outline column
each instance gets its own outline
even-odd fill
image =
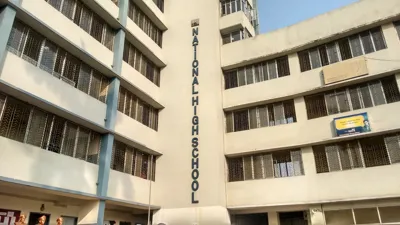
[[[317,173],[316,170],[315,161],[313,151],[311,146],[307,146],[309,147],[304,147],[301,149],[302,153],[302,158],[303,162],[304,170],[305,175],[308,176],[312,174],[314,175]]]
[[[311,220],[311,225],[325,225],[325,221],[323,212],[321,206],[322,205],[318,205],[318,206],[311,207],[309,212],[310,222]]]
[[[277,212],[268,212],[268,225],[279,225],[279,216]]]
[[[293,53],[293,54],[288,55],[288,59],[290,68],[290,74],[293,75],[301,75],[301,72],[300,65],[297,53]]]
[[[308,121],[306,105],[305,102],[304,97],[298,97],[294,99],[294,101],[295,109],[297,122],[299,123]]]
[[[8,40],[12,27],[15,18],[16,12],[11,6],[8,5],[0,9],[0,71],[2,70],[5,58],[6,52],[6,48]]]
[[[96,206],[94,211],[90,211],[91,213],[87,220],[89,222],[93,221],[92,216],[96,215],[97,224],[103,224],[104,220],[105,204],[106,206],[105,200],[103,200],[107,195],[109,180],[110,168],[114,138],[114,133],[103,134],[100,153],[98,178],[97,195],[101,200],[97,201]],[[105,128],[111,130],[115,129],[117,110],[120,81],[118,77],[113,77],[108,90],[107,105],[105,123]],[[116,34],[114,41],[114,47],[113,70],[119,77],[121,74],[125,37],[125,33],[123,29],[119,29]],[[119,0],[119,15],[118,19],[122,26],[126,26],[128,8],[129,0]]]

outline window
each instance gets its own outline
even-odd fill
[[[241,110],[226,113],[226,120],[227,132],[236,132],[246,130],[259,128],[263,127],[279,125],[284,124],[295,123],[296,121],[295,109],[293,100],[286,100],[288,101],[274,103],[272,104],[259,106]]]
[[[118,110],[119,111],[134,119],[147,126],[157,131],[158,123],[158,110],[137,97],[126,89],[121,86],[119,91]]]
[[[44,0],[52,6],[63,14],[77,25],[79,26],[98,41],[112,51],[115,33],[114,29],[109,25],[100,17],[86,6],[81,0]]]
[[[317,173],[321,173],[354,169],[357,168],[373,167],[377,166],[388,165],[396,163],[400,163],[400,136],[399,132],[394,134],[391,134],[365,138],[357,140],[335,143],[337,144],[332,144],[313,146],[314,157],[316,163]]]
[[[290,71],[288,59],[288,56],[278,58],[260,63],[249,65],[245,67],[241,67],[236,69],[224,72],[225,84],[225,89],[229,89],[251,84],[288,76],[290,75]]]
[[[153,0],[153,1],[160,10],[162,12],[164,12],[164,0]]]
[[[397,31],[399,37],[400,39],[400,21],[396,21],[395,23],[394,21],[394,25]]]
[[[97,165],[100,147],[100,134],[62,118],[47,112],[41,109],[0,93],[0,136],[8,138],[20,142],[36,146],[46,150],[94,163]]]
[[[305,100],[308,118],[308,119],[312,119],[326,116],[350,111],[365,108],[396,102],[400,101],[400,94],[395,77],[394,76],[390,76],[377,80],[363,83],[340,89],[329,91],[308,96],[305,96]]]
[[[226,34],[222,35],[223,44],[227,44],[233,42],[234,42],[245,39],[252,37],[252,36],[249,31],[245,28]]]
[[[49,40],[43,37],[31,28],[20,21],[16,20],[14,23],[8,42],[7,50],[21,57],[30,63],[36,66],[62,80],[68,84],[105,103],[107,97],[109,81],[109,78],[101,74],[78,59],[68,52],[58,46]]]
[[[253,21],[253,17],[252,12],[253,10],[250,4],[247,0],[222,0],[220,1],[221,5],[221,15],[223,16],[240,11],[243,11],[248,18],[251,22]]]
[[[157,66],[152,62],[130,43],[126,41],[125,43],[123,56],[123,60],[134,68],[152,82],[158,86],[161,84],[159,84],[160,76],[160,68]]]
[[[240,157],[231,158],[227,158],[229,174],[228,178],[229,182],[248,180],[261,179],[273,178],[288,177],[299,176],[304,175],[303,163],[302,160],[301,152],[298,148],[293,150],[288,150],[278,151],[270,153],[251,155]]]
[[[337,41],[332,42],[322,45],[318,47],[299,52],[298,53],[299,60],[301,69],[301,73],[302,72],[317,68],[359,56],[381,50],[387,48],[385,40],[382,32],[381,27],[377,27],[342,39]]]
[[[133,0],[130,0],[129,3],[128,17],[138,25],[149,37],[161,47],[162,45],[162,35],[163,33],[151,20],[134,2]],[[135,17],[139,17],[143,19],[139,20],[135,20]]]
[[[155,168],[156,156],[147,154],[142,152],[119,141],[115,141],[113,147],[111,162],[111,169],[121,172],[129,174],[154,181],[155,181]]]

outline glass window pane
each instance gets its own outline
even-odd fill
[[[362,47],[361,45],[361,41],[359,35],[357,34],[358,35],[354,35],[350,37],[350,44],[353,56],[353,57],[357,57],[358,56],[363,55]]]
[[[382,86],[382,84],[380,81],[376,81],[369,84],[370,89],[373,99],[375,107],[376,106],[384,104],[386,104],[386,103]]]
[[[58,47],[51,42],[47,40],[46,39],[45,44],[43,50],[42,56],[40,60],[40,68],[46,71],[51,74],[52,74],[55,64],[57,48]]]
[[[349,99],[348,101],[348,99],[346,90],[345,89],[343,90],[338,90],[336,91],[336,95],[338,103],[340,113],[341,112],[346,112],[350,111]]]
[[[246,77],[247,85],[254,83],[254,77],[253,70],[253,66],[247,66],[246,69]]]
[[[275,125],[284,124],[285,124],[285,122],[284,107],[282,103],[275,103],[274,105],[273,103],[274,109]]]
[[[357,86],[353,87],[351,87],[349,88],[350,98],[353,111],[354,110],[361,109],[362,107],[360,99],[360,94],[361,94]]]
[[[232,32],[232,42],[238,41],[241,40],[241,35],[240,31],[234,31],[236,32]]]
[[[314,49],[310,50],[310,52],[311,64],[313,69],[321,67],[321,61],[318,49]]]
[[[371,30],[371,33],[375,47],[375,51],[378,51],[386,48],[386,45],[384,37],[382,33],[382,31],[380,27]]]
[[[373,105],[373,104],[369,88],[369,87],[367,84],[365,85],[360,86],[360,90],[361,94],[364,107],[365,108],[372,107]]]
[[[336,171],[342,170],[341,169],[338,152],[338,147],[335,145],[327,145],[329,146],[325,146],[325,150],[327,157],[328,164],[329,166],[329,172]]]
[[[328,115],[336,114],[339,113],[339,110],[337,102],[335,93],[334,92],[330,92],[330,93],[325,94],[325,100],[328,111]]]
[[[350,45],[348,39],[343,39],[338,42],[339,43],[339,47],[341,55],[341,59],[344,60],[346,60],[352,58],[351,50]]]
[[[241,86],[246,85],[245,69],[243,68],[239,68],[238,73],[238,86]]]
[[[253,109],[252,107],[249,111],[250,115],[250,129],[253,129],[258,128],[257,121],[257,109],[255,106]]]
[[[364,49],[365,54],[367,54],[373,52],[374,52],[374,48],[373,45],[369,31],[365,31],[367,32],[364,32],[360,34],[362,41]]]
[[[275,60],[268,62],[268,67],[269,79],[273,79],[277,78],[277,68]]]
[[[329,62],[330,64],[335,63],[339,61],[339,57],[337,47],[335,42],[333,43],[327,44],[327,53],[329,58]]]

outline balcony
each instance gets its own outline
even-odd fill
[[[135,147],[139,146],[145,149],[156,151],[158,150],[157,131],[154,130],[146,126],[126,115],[118,111],[116,120],[115,131],[117,134],[134,142],[138,146],[132,146]]]
[[[47,151],[35,146],[22,143],[2,137],[0,137],[0,154],[1,158],[0,169],[0,178],[30,185],[44,187],[49,186],[61,189],[66,189],[72,191],[94,195],[96,196],[98,172],[98,166],[78,159],[62,155],[49,151]]]
[[[79,116],[98,125],[103,126],[106,113],[106,104],[77,89],[60,79],[34,65],[10,52],[7,52],[4,65],[0,79],[8,84],[28,93],[68,112]]]
[[[400,109],[400,102],[393,103],[344,113],[322,117],[315,119],[307,120],[307,116],[305,110],[305,103],[301,97],[301,100],[297,99],[295,103],[297,118],[296,123],[282,125],[229,133],[225,134],[225,153],[228,155],[234,155],[274,149],[286,148],[310,145],[310,144],[338,140],[342,139],[335,136],[332,125],[333,119],[342,116],[355,114],[363,112],[367,112],[371,124],[372,130],[371,134],[400,128],[400,122],[397,118],[397,113]]]
[[[242,11],[237,11],[237,12],[222,16],[220,20],[220,29],[221,33],[228,33],[244,28],[246,28],[253,37],[255,36],[255,30],[248,16]]]
[[[113,63],[113,52],[103,45],[68,18],[58,11],[45,1],[23,1],[21,7],[21,8],[29,13],[29,14],[56,33],[58,35],[67,40],[72,44],[93,57],[101,63],[111,70],[111,67]],[[55,35],[48,31],[37,30],[42,33],[46,36],[53,36]]]
[[[393,178],[400,169],[400,165],[398,164],[378,167],[358,169],[320,174],[316,174],[313,161],[313,156],[311,151],[307,152],[303,153],[305,165],[308,164],[309,170],[306,167],[305,176],[267,179],[235,182],[231,182],[227,183],[227,205],[230,207],[269,206],[286,205],[319,203],[337,201],[381,198],[399,196],[400,192],[398,188],[400,184],[400,180]]]

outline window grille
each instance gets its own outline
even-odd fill
[[[270,153],[258,154],[231,158],[227,158],[228,166],[228,178],[229,182],[259,179],[287,177],[299,176],[304,175],[303,163],[302,160],[301,151],[298,149],[291,150],[278,151]]]
[[[123,56],[123,60],[138,71],[139,72],[152,82],[158,86],[160,85],[159,83],[160,69],[138,50],[133,45],[126,41],[125,44]]]
[[[395,133],[393,134],[383,135],[365,138],[352,141],[348,141],[325,145],[313,146],[314,158],[315,158],[317,173],[321,173],[346,170],[358,168],[372,167],[400,163],[400,133]]]
[[[143,178],[143,179],[147,179],[155,181],[155,177],[156,157],[142,152],[119,141],[115,141],[113,147],[111,162],[111,169],[121,172],[129,174]]]
[[[396,21],[395,23],[394,21],[394,25],[397,31],[399,37],[400,39],[400,21]]]
[[[305,96],[305,100],[308,118],[308,119],[312,119],[359,109],[371,107],[400,101],[400,94],[395,76],[389,76],[384,78],[359,84],[343,88],[307,96]]]
[[[243,11],[251,23],[253,20],[253,10],[251,5],[250,4],[247,0],[222,0],[220,1],[221,7],[221,14],[222,16],[229,15],[229,14],[241,11]]]
[[[301,69],[301,73],[302,72],[321,67],[327,65],[342,61],[362,55],[367,54],[387,48],[384,36],[382,32],[381,27],[377,27],[345,38],[340,40],[328,43],[315,48],[305,50],[298,53],[299,60]]]
[[[232,32],[227,34],[222,35],[223,44],[226,44],[249,38],[253,37],[252,36],[249,31],[245,28],[242,28],[242,29],[235,31]]]
[[[105,103],[107,97],[109,82],[109,78],[101,74],[78,59],[68,52],[59,47],[49,40],[43,37],[30,27],[18,20],[15,20],[8,42],[7,50],[21,57],[27,61],[76,88]]]
[[[153,0],[153,1],[160,10],[162,12],[164,12],[164,0]]]
[[[290,75],[290,71],[288,59],[288,56],[284,56],[279,58],[247,66],[224,72],[225,82],[225,89],[235,88],[237,87],[265,81],[283,77]]]
[[[52,6],[59,11],[69,19],[84,30],[94,38],[105,46],[113,52],[113,44],[116,31],[100,17],[86,6],[81,0],[44,0]]]
[[[119,93],[118,106],[118,110],[126,115],[155,130],[157,130],[158,126],[158,109],[151,106],[130,92],[126,88],[120,87]]]
[[[97,164],[100,148],[100,134],[81,126],[73,123],[65,119],[49,113],[36,107],[0,93],[0,136],[2,136],[17,141],[36,146],[46,150],[83,160]]]
[[[163,32],[157,27],[145,13],[135,4],[133,0],[130,0],[129,2],[128,17],[138,25],[155,43],[161,47],[162,45],[162,36]],[[142,18],[142,20],[135,20],[136,16]]]
[[[293,100],[286,100],[288,101],[274,103],[266,105],[259,106],[226,113],[226,124],[227,132],[234,132],[246,130],[259,128],[263,127],[294,123],[297,121],[295,109]]]

